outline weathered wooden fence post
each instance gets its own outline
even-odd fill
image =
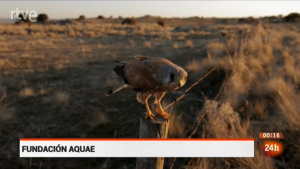
[[[142,138],[167,138],[170,120],[167,121],[158,117],[155,117],[155,120],[153,121],[149,119],[140,118],[140,130],[139,137]],[[163,169],[164,163],[164,159],[163,157],[160,157],[156,158],[137,158],[136,165],[136,169]]]

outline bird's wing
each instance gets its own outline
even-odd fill
[[[160,75],[163,64],[166,64],[168,60],[162,59],[164,58],[158,59],[149,59],[147,59],[151,57],[144,57],[132,61],[131,63],[127,64],[124,70],[125,70],[125,75],[129,85],[136,91],[141,92],[149,91],[158,89],[160,87],[161,83]]]

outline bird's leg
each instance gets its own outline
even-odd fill
[[[170,115],[166,113],[163,109],[161,105],[161,100],[166,93],[167,92],[162,92],[160,93],[156,93],[155,96],[155,103],[158,104],[158,108],[156,108],[156,112],[161,115],[164,119],[169,119],[170,117]]]
[[[145,119],[149,119],[147,118],[153,119],[155,116],[150,109],[148,102],[149,97],[150,99],[151,94],[146,94],[145,92],[145,96],[143,93],[144,103],[146,107],[147,111]]]
[[[155,104],[159,104],[161,100],[166,93],[167,92],[157,92],[159,93],[155,93],[154,105]]]

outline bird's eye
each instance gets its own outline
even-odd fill
[[[173,73],[170,73],[170,81],[173,82],[174,81],[174,77],[175,77]]]

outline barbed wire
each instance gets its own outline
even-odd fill
[[[184,97],[191,89],[199,83],[210,74],[217,69],[220,65],[219,63],[218,65],[217,65],[207,73],[199,79],[187,89],[186,89],[182,95],[178,98],[173,101],[173,102],[166,106],[163,110],[165,110],[169,108],[171,106],[176,103]]]

